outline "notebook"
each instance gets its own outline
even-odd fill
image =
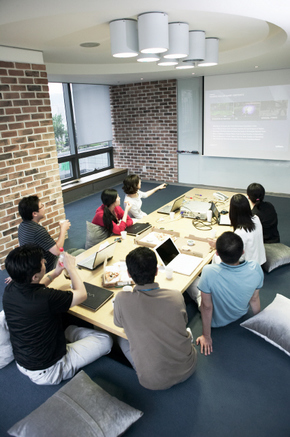
[[[165,267],[168,266],[172,267],[173,271],[182,274],[187,275],[191,275],[198,265],[202,262],[203,258],[198,257],[190,255],[181,254],[173,241],[170,237],[155,247],[154,249],[157,254]]]
[[[213,201],[211,207],[211,208],[213,215],[216,219],[218,224],[221,225],[231,226],[230,217],[229,219],[229,214],[220,214],[220,213],[217,208]]]
[[[173,202],[174,203],[170,205],[166,205],[157,211],[159,213],[166,214],[170,214],[170,212],[174,212],[180,208],[183,202],[183,200],[185,197],[185,195],[182,195]]]
[[[128,235],[136,236],[151,228],[153,226],[149,223],[140,223],[138,222],[126,228],[126,230]]]
[[[94,253],[88,257],[77,263],[78,266],[81,267],[85,268],[89,270],[94,270],[106,260],[112,258],[116,247],[117,242],[113,242],[102,249]]]
[[[86,282],[84,282],[87,292],[87,298],[80,306],[84,307],[91,310],[95,311],[97,310],[110,299],[114,296],[114,292],[104,288],[102,288]]]

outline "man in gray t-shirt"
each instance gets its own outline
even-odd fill
[[[31,243],[39,245],[44,251],[44,255],[46,262],[46,271],[48,272],[54,269],[58,257],[60,253],[59,248],[63,247],[66,233],[70,226],[69,220],[64,220],[59,224],[60,228],[59,236],[56,242],[55,242],[44,227],[38,223],[45,218],[45,205],[39,200],[38,196],[29,196],[23,198],[19,203],[18,207],[19,213],[23,220],[18,229],[18,238],[20,246]]]
[[[197,353],[191,341],[191,337],[186,327],[187,321],[187,315],[184,300],[180,291],[174,290],[161,289],[154,280],[157,273],[157,261],[155,253],[151,249],[144,247],[138,247],[129,253],[126,258],[128,272],[136,284],[133,291],[122,291],[117,294],[114,305],[114,323],[125,330],[128,340],[120,338],[119,343],[124,353],[136,371],[140,384],[149,389],[155,390],[166,389],[187,379],[196,369]]]

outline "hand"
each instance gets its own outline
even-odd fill
[[[75,270],[76,266],[76,261],[75,257],[71,255],[66,252],[65,251],[63,260],[64,268],[69,272],[67,273],[71,273],[72,270]]]
[[[8,278],[5,278],[4,282],[6,283],[4,284],[9,284],[12,280],[12,278],[11,277],[7,277]]]
[[[203,350],[205,355],[210,355],[211,352],[213,352],[212,344],[212,340],[211,337],[206,337],[203,335],[196,339],[196,344],[201,346],[201,353],[203,353]]]
[[[207,240],[212,250],[215,250],[216,248],[216,239],[214,239],[208,238]]]
[[[58,277],[64,269],[64,267],[63,263],[60,263],[59,260],[58,261],[55,268],[54,273],[55,277]]]
[[[168,184],[164,183],[157,187],[158,190],[164,189],[168,186],[166,185]]]
[[[67,219],[68,220],[63,220],[59,222],[59,227],[60,225],[61,230],[67,231],[70,228],[71,224],[69,220]]]
[[[125,205],[126,205],[125,209],[128,211],[129,211],[132,205],[131,204],[127,199],[125,202],[124,200]]]

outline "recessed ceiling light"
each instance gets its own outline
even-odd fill
[[[81,43],[80,46],[83,47],[88,48],[92,48],[100,46],[100,43],[94,42],[84,42],[86,43]]]

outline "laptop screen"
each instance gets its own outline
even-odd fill
[[[162,243],[162,244],[156,247],[155,249],[162,261],[165,266],[167,266],[178,254],[179,256],[179,252],[172,240],[170,238],[166,240]]]
[[[218,210],[215,204],[213,203],[215,202],[212,202],[212,206],[211,207],[213,214],[213,215],[217,220],[219,219],[219,215],[220,215]]]

